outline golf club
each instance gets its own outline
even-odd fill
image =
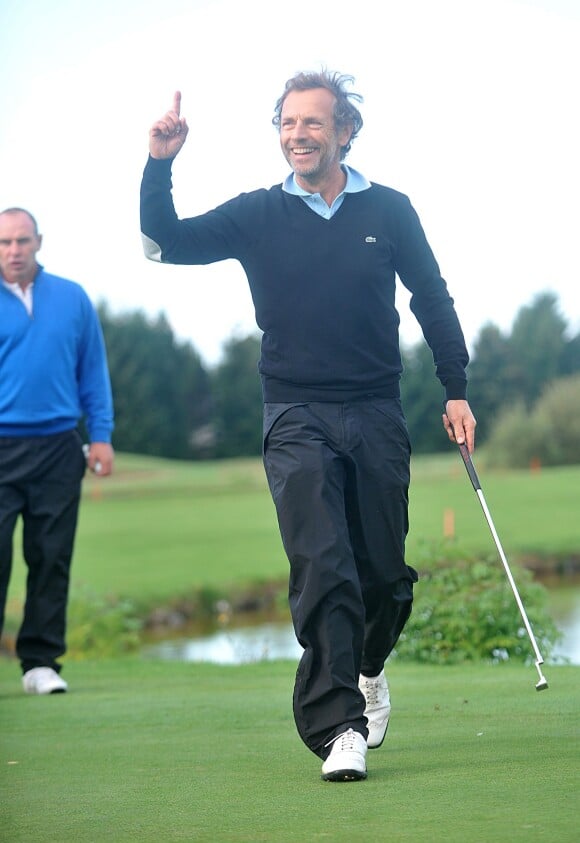
[[[535,686],[536,690],[540,691],[548,688],[548,683],[542,672],[541,667],[543,660],[513,577],[486,503],[479,479],[466,443],[457,444],[472,484],[479,500],[505,570],[523,621],[536,657],[535,665],[539,675],[539,680]]]

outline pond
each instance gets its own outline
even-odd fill
[[[283,659],[299,660],[302,650],[295,638],[291,623],[287,620],[280,621],[269,618],[249,625],[237,626],[222,626],[204,634],[186,635],[149,645],[144,653],[151,657],[188,662],[209,662],[219,664],[241,664],[250,662]],[[552,662],[565,660],[572,664],[580,665],[580,578],[574,577],[563,586],[561,580],[556,583],[546,583],[548,590],[548,609],[563,637],[552,657]]]

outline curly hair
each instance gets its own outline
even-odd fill
[[[359,94],[346,90],[346,86],[354,82],[354,77],[323,69],[318,72],[301,72],[286,81],[283,93],[276,102],[274,116],[271,123],[280,131],[281,119],[281,114],[284,102],[289,93],[296,91],[302,91],[320,88],[324,88],[330,91],[336,98],[333,113],[335,128],[340,130],[346,127],[353,127],[348,143],[341,148],[341,161],[350,150],[352,143],[358,135],[363,125],[363,120],[359,111],[351,101],[363,102],[363,97]]]

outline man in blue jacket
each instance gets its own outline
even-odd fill
[[[23,686],[26,693],[46,694],[66,692],[68,685],[60,675],[59,659],[65,652],[66,613],[70,574],[82,479],[87,465],[102,477],[111,474],[113,463],[111,440],[113,425],[112,396],[103,337],[96,313],[86,293],[77,283],[46,273],[35,258],[42,242],[34,217],[24,209],[10,208],[0,212],[0,634],[3,626],[5,604],[12,564],[14,528],[20,515],[23,522],[23,554],[28,571],[24,615],[16,640],[16,652],[21,664]],[[91,444],[86,460],[77,426],[84,416]]]
[[[304,652],[297,673],[294,694],[294,714],[298,732],[307,746],[323,760],[322,778],[333,782],[365,779],[367,749],[382,745],[390,716],[390,695],[383,668],[410,614],[416,573],[405,561],[411,447],[398,389],[401,370],[395,290],[396,275],[412,293],[411,307],[430,346],[446,400],[443,422],[451,440],[474,446],[475,420],[466,399],[468,353],[452,301],[416,214],[406,195],[369,181],[343,161],[363,122],[346,86],[352,78],[325,72],[301,73],[288,80],[272,119],[279,132],[281,150],[292,170],[283,184],[241,195],[197,217],[178,219],[171,196],[171,166],[189,134],[187,122],[180,114],[181,95],[176,93],[172,108],[150,128],[150,152],[141,188],[141,225],[146,256],[157,261],[180,264],[205,264],[232,258],[240,261],[248,278],[258,325],[263,333],[260,365],[264,402],[264,463],[290,568],[289,599],[295,631]]]

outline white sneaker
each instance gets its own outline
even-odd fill
[[[365,715],[369,732],[367,742],[368,748],[378,748],[382,744],[387,730],[391,708],[389,691],[385,675],[382,671],[377,677],[366,677],[361,674],[359,680],[359,687],[363,694],[366,702]]]
[[[350,728],[332,740],[332,750],[322,766],[322,779],[328,781],[353,781],[366,779],[367,775],[365,758],[367,750],[367,743],[362,735]]]
[[[25,672],[22,678],[22,681],[25,692],[31,694],[44,694],[63,693],[67,691],[68,685],[60,676],[56,671],[48,667],[38,667]]]

